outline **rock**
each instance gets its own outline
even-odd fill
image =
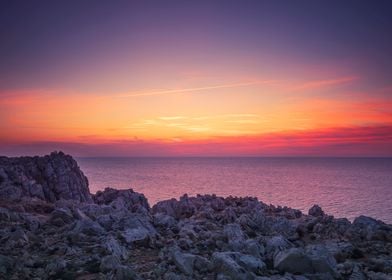
[[[274,236],[266,241],[266,253],[268,258],[272,259],[274,255],[278,252],[285,250],[292,247],[293,246],[287,239],[280,235],[276,236]]]
[[[88,186],[88,181],[72,157],[61,152],[54,152],[49,155],[42,157],[24,157],[14,158],[0,157],[0,172],[1,176],[0,185],[0,199],[11,200],[20,200],[24,197],[35,197],[50,202],[54,202],[60,199],[69,199],[84,202],[92,201]]]
[[[141,211],[149,211],[150,208],[147,200],[144,195],[133,191],[132,189],[123,190],[119,190],[111,188],[105,188],[105,191],[98,191],[93,197],[94,201],[98,204],[110,205],[116,209],[127,209],[134,212]]]
[[[367,260],[367,266],[368,266],[370,270],[377,271],[381,271],[383,272],[392,274],[392,258],[386,258],[382,256],[379,257],[371,258]]]
[[[119,280],[139,280],[141,279],[130,267],[122,265],[118,265],[120,266],[117,266],[114,279]]]
[[[296,274],[313,273],[313,269],[311,260],[305,253],[303,249],[297,248],[291,248],[286,250],[278,252],[274,258],[274,267],[282,272],[288,272]]]
[[[367,280],[367,278],[366,276],[362,270],[358,265],[355,265],[353,269],[352,273],[348,279],[351,280]]]
[[[241,228],[238,224],[227,224],[226,226],[225,224],[223,231],[227,238],[230,243],[232,241],[237,242],[243,242],[245,238],[245,236]]]
[[[111,230],[114,223],[114,219],[110,216],[112,215],[101,215],[95,220],[104,228],[108,231]]]
[[[39,229],[43,223],[43,221],[41,221],[40,217],[27,213],[24,213],[19,215],[24,224],[27,230],[31,231],[35,231]]]
[[[163,278],[165,280],[184,280],[187,278],[183,279],[185,278],[180,275],[175,274],[177,273],[172,272],[169,272],[165,273],[165,274]]]
[[[128,253],[127,249],[122,246],[114,237],[110,236],[104,241],[103,245],[106,250],[109,254],[111,254],[119,259],[123,259],[123,260],[127,259],[129,254]]]
[[[142,227],[138,227],[138,228],[127,229],[126,231],[121,234],[124,239],[126,243],[130,244],[130,245],[135,243],[146,246],[149,244],[150,236],[150,234],[148,230]]]
[[[354,252],[355,248],[354,247],[351,243],[343,241],[338,242],[336,241],[328,241],[326,244],[326,248],[329,252],[335,259],[336,261],[341,263],[345,261],[346,259],[351,258],[354,256]]]
[[[306,253],[310,260],[311,260],[311,264],[314,272],[317,273],[327,273],[334,277],[337,277],[338,273],[337,272],[337,264],[334,258],[329,252],[324,245],[308,245],[306,248]]]
[[[243,253],[251,255],[257,258],[263,258],[265,254],[265,249],[263,245],[259,244],[260,243],[253,239],[249,239],[245,241],[244,246],[241,251]]]
[[[56,278],[60,277],[63,272],[66,268],[66,261],[62,259],[57,258],[53,260],[46,266],[45,273],[49,276]]]
[[[71,211],[68,209],[57,208],[52,212],[50,216],[49,223],[50,223],[56,226],[63,226],[70,223],[74,221],[74,218]]]
[[[177,219],[184,218],[189,218],[195,213],[196,209],[195,205],[192,202],[188,197],[187,195],[182,196],[178,202],[176,199],[172,199],[159,202],[155,205],[154,205],[152,210],[154,214],[159,213],[163,213],[167,215],[171,216]]]
[[[120,263],[119,259],[115,256],[111,255],[109,255],[102,258],[100,266],[100,271],[105,273],[108,272],[116,270]]]
[[[325,215],[325,214],[321,207],[317,205],[314,205],[309,209],[308,214],[315,217],[321,217]]]
[[[195,269],[202,273],[205,273],[211,271],[213,267],[212,268],[212,264],[207,258],[200,256],[196,255],[195,257],[194,266]]]
[[[12,232],[10,233],[7,245],[11,247],[22,247],[26,246],[29,242],[29,239],[24,230],[20,228],[19,228]]]
[[[260,275],[264,271],[266,270],[266,265],[264,262],[257,258],[253,256],[247,255],[240,255],[238,259],[238,263],[248,271],[255,273],[256,275]]]
[[[305,252],[302,248],[291,248],[285,251],[281,251],[275,255],[274,260],[274,267],[282,272],[287,272],[296,274],[313,273],[322,274],[326,275],[324,277],[336,278],[339,276],[337,270],[337,265],[335,260],[325,247],[321,245],[308,245]]]
[[[3,276],[5,280],[5,275],[7,275],[11,270],[13,266],[14,262],[12,258],[7,256],[1,255],[0,256],[0,277]]]
[[[193,268],[196,257],[194,255],[187,253],[183,253],[178,250],[175,250],[173,253],[173,260],[177,268],[183,273],[187,275],[192,275],[193,273]]]
[[[153,217],[153,222],[155,226],[164,228],[169,229],[170,229],[174,228],[177,224],[176,220],[171,216],[167,215],[163,213],[156,213]]]
[[[2,222],[6,222],[10,221],[10,211],[8,209],[1,207],[0,208],[0,221]]]
[[[98,223],[93,221],[89,219],[84,219],[86,220],[81,220],[77,221],[73,230],[74,233],[78,234],[83,233],[83,234],[92,236],[95,235],[99,236],[104,234],[106,232],[104,228],[101,227]]]
[[[93,203],[95,204],[90,204],[84,205],[86,204],[81,205],[79,209],[82,212],[88,217],[93,220],[97,220],[100,216],[107,215],[111,215],[115,213],[116,217],[121,211],[115,211],[112,207],[105,205],[100,205]],[[124,215],[119,215],[118,219],[119,218],[123,216]],[[122,211],[124,213],[129,212],[127,211]]]
[[[381,221],[368,217],[364,216],[360,216],[355,219],[352,226],[350,230],[354,236],[358,236],[363,239],[370,240],[376,240],[387,241],[392,242],[392,225],[387,225]]]
[[[212,256],[214,268],[215,272],[219,273],[227,277],[227,279],[235,279],[242,280],[249,279],[249,273],[235,261],[235,254],[228,252],[215,252]]]

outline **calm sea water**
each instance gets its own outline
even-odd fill
[[[78,158],[79,165],[89,179],[91,192],[95,192],[109,186],[120,189],[131,188],[146,195],[151,205],[158,201],[180,196],[186,192],[190,195],[214,193],[221,196],[254,196],[264,202],[276,205],[289,206],[306,212],[312,205],[317,203],[329,214],[339,217],[346,217],[350,219],[360,215],[368,215],[392,224],[392,158]]]

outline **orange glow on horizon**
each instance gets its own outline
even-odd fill
[[[366,93],[359,99],[352,100],[349,89],[341,88],[358,81],[358,77],[346,76],[341,78],[296,82],[284,80],[279,81],[266,79],[219,84],[192,86],[162,90],[147,90],[116,94],[86,93],[63,90],[40,90],[4,92],[0,101],[1,117],[5,120],[1,125],[0,137],[4,148],[8,145],[48,145],[55,148],[64,145],[91,147],[101,147],[108,152],[121,150],[120,154],[132,154],[138,149],[146,154],[186,155],[211,154],[226,155],[295,154],[294,146],[301,151],[312,150],[315,155],[328,146],[354,144],[365,154],[372,149],[368,146],[377,145],[384,151],[387,144],[391,142],[392,128],[392,101],[380,94]],[[385,141],[375,137],[382,130]],[[330,92],[331,96],[316,94],[312,92]],[[366,138],[367,130],[378,133]]]

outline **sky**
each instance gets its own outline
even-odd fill
[[[228,1],[38,1],[0,0],[0,155],[40,155],[57,149],[78,156],[392,156],[392,1]]]

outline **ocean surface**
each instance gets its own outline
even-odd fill
[[[94,193],[107,187],[111,187],[120,189],[131,188],[146,195],[151,206],[161,200],[179,197],[185,193],[189,195],[204,194],[216,194],[220,196],[253,196],[266,203],[292,207],[306,212],[314,204],[319,204],[326,213],[339,217],[346,217],[351,220],[360,215],[368,215],[392,224],[392,158],[78,158],[78,164],[89,179],[90,189]]]

